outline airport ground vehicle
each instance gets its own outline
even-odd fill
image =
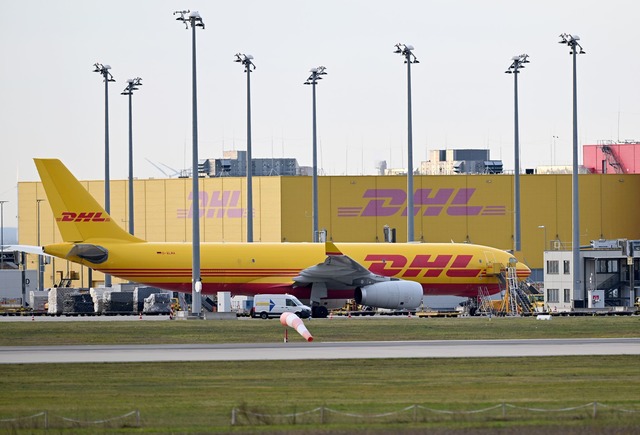
[[[331,315],[346,316],[372,316],[376,314],[376,310],[372,307],[361,305],[356,303],[355,299],[348,299],[342,307],[335,309],[331,310]]]
[[[303,304],[294,296],[287,294],[259,294],[254,297],[254,305],[251,311],[251,317],[259,317],[263,319],[280,316],[283,313],[288,312],[292,312],[302,318],[307,318],[311,316],[311,308]]]

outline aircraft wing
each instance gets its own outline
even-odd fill
[[[307,268],[301,271],[293,280],[297,285],[303,286],[315,283],[325,283],[330,287],[334,287],[336,283],[342,286],[352,287],[362,286],[384,281],[389,281],[390,278],[374,274],[363,266],[348,256],[344,254],[331,242],[326,242],[325,247],[327,256],[324,262],[318,264]]]
[[[50,257],[50,255],[43,252],[43,247],[39,246],[25,245],[4,245],[2,250],[7,252],[14,251],[23,252],[29,254],[42,255],[40,256]]]

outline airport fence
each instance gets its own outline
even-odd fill
[[[392,411],[375,413],[362,413],[323,406],[308,410],[285,413],[265,412],[242,405],[231,410],[231,426],[308,425],[395,423],[477,422],[490,421],[524,421],[544,418],[544,420],[573,420],[614,419],[618,421],[626,419],[630,422],[637,422],[640,417],[640,406],[636,409],[596,402],[581,405],[559,408],[532,407],[506,403],[497,404],[475,409],[443,409],[416,404]],[[100,419],[74,418],[62,416],[44,411],[25,416],[10,418],[0,418],[0,431],[7,429],[19,430],[32,429],[57,429],[90,428],[108,430],[142,427],[140,411],[135,410],[118,416]]]
[[[49,429],[59,429],[82,428],[93,427],[97,428],[110,429],[132,427],[140,427],[140,411],[135,410],[125,414],[108,418],[93,420],[66,417],[50,413],[46,411],[39,412],[31,415],[0,419],[0,428],[25,429],[34,429],[38,428]]]
[[[231,426],[277,425],[331,424],[350,423],[409,423],[479,421],[499,420],[510,421],[526,420],[543,416],[545,420],[556,418],[571,419],[621,418],[626,415],[637,419],[640,415],[640,409],[629,409],[597,402],[592,402],[582,405],[559,408],[551,408],[529,407],[515,404],[503,403],[480,408],[463,410],[459,409],[453,410],[434,408],[416,404],[392,411],[367,414],[335,409],[324,406],[304,411],[296,411],[288,413],[269,413],[249,408],[245,405],[232,409],[231,416]]]

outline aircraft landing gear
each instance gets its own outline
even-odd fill
[[[324,306],[313,306],[312,309],[312,317],[315,318],[326,318],[328,315],[328,309]]]

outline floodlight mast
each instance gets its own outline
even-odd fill
[[[576,54],[586,54],[582,47],[578,42],[580,40],[579,36],[565,33],[559,35],[560,39],[559,43],[569,46],[573,62],[573,143],[572,188],[572,251],[573,273],[573,300],[587,301],[586,295],[578,293],[582,287],[581,285],[580,244],[579,194],[578,175],[578,141],[577,118],[577,71]]]
[[[317,81],[322,79],[322,76],[327,74],[324,65],[310,70],[311,74],[304,83],[306,85],[312,85],[312,142],[313,166],[312,193],[313,235],[312,239],[314,243],[319,241],[318,217],[318,183],[317,146],[317,135],[316,112],[316,87]]]
[[[399,54],[405,58],[404,63],[407,64],[407,105],[408,109],[407,114],[408,131],[407,186],[407,242],[414,242],[414,216],[415,212],[414,208],[413,157],[412,134],[412,111],[411,88],[411,64],[419,62],[413,52],[414,46],[399,43],[395,45],[396,49],[394,53]]]
[[[246,166],[247,188],[247,242],[253,242],[253,209],[252,174],[252,157],[251,112],[250,83],[250,73],[256,68],[252,61],[253,57],[254,56],[237,53],[235,61],[241,63],[244,67],[244,71],[247,75],[247,159]]]
[[[175,11],[173,15],[180,14],[175,20],[184,22],[186,30],[191,24],[192,34],[192,136],[193,140],[192,151],[192,208],[193,212],[192,231],[192,298],[191,313],[196,316],[200,316],[202,299],[201,301],[202,282],[200,268],[200,222],[198,153],[197,97],[196,56],[196,28],[200,26],[203,30],[205,26],[202,19],[197,11],[184,10],[182,11]]]
[[[139,89],[138,87],[142,85],[140,76],[135,78],[127,80],[127,86],[120,95],[128,95],[129,112],[128,116],[129,126],[129,172],[128,176],[129,204],[129,233],[133,235],[134,233],[134,201],[133,178],[133,145],[132,122],[132,98],[133,92]]]
[[[544,231],[543,236],[544,234],[544,238],[543,251],[546,251],[547,249],[547,244],[546,240],[547,240],[546,226],[544,225],[540,225],[539,224],[538,229],[543,229]]]
[[[44,290],[44,264],[42,255],[38,255],[38,288],[39,292]],[[37,245],[41,247],[41,241],[40,208],[40,203],[45,199],[36,199],[37,211],[36,216],[37,214]]]
[[[3,218],[4,212],[3,213],[4,208],[4,204],[8,202],[7,200],[0,200],[0,270],[4,269],[4,222]]]
[[[99,73],[103,78],[105,85],[105,202],[104,207],[106,212],[110,214],[110,191],[109,158],[109,123],[108,100],[108,86],[109,82],[115,82],[115,80],[110,72],[111,66],[109,65],[104,65],[100,63],[94,63],[94,72]],[[105,287],[111,287],[111,276],[105,273],[105,279],[104,283]]]
[[[514,173],[514,211],[514,252],[521,251],[520,193],[520,161],[519,138],[519,125],[518,102],[518,75],[521,69],[525,68],[524,64],[529,63],[528,54],[520,54],[522,55],[512,57],[512,63],[505,73],[514,74],[514,160],[515,164]]]

